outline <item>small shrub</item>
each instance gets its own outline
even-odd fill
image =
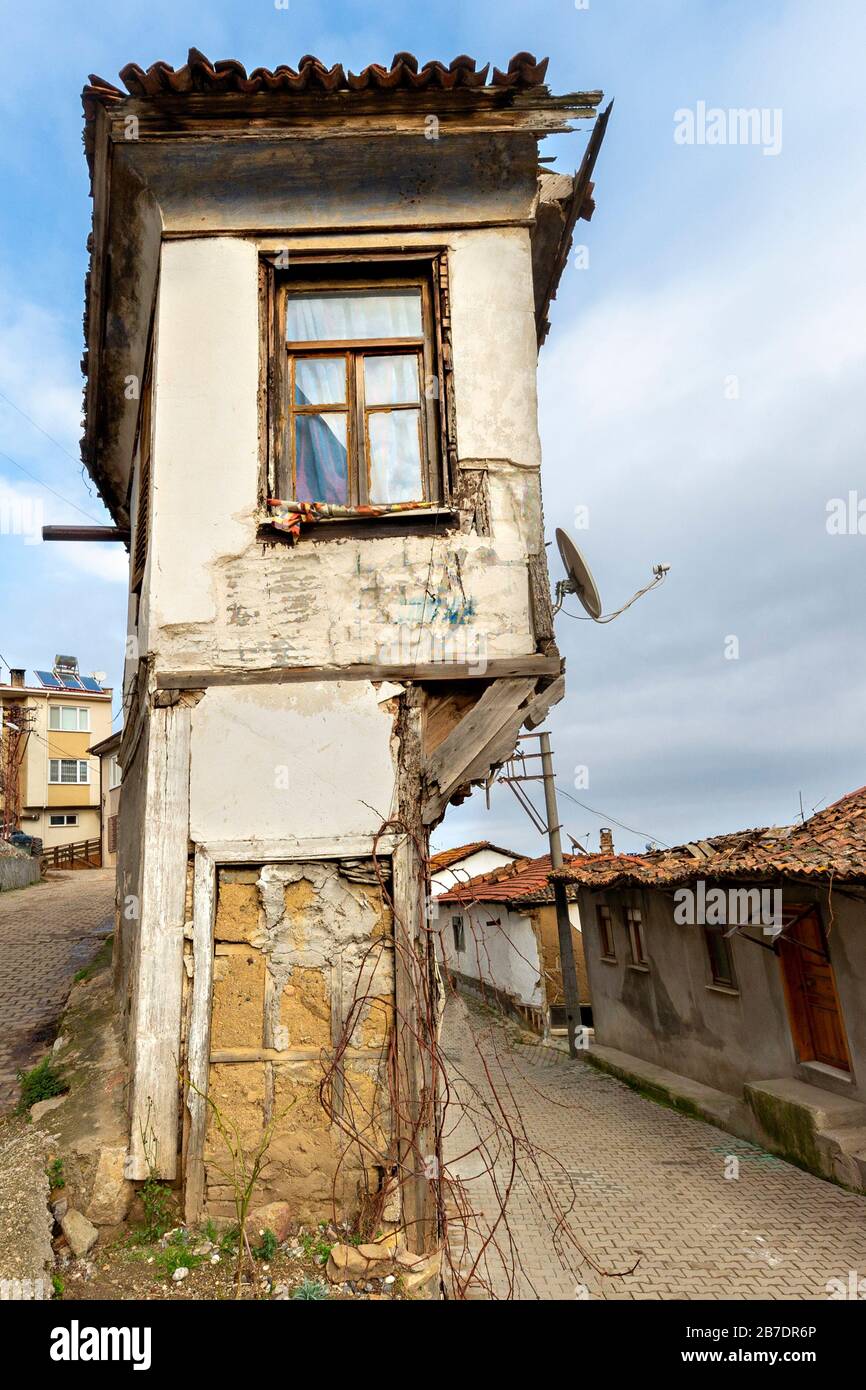
[[[294,1300],[313,1300],[318,1301],[327,1300],[329,1296],[327,1288],[317,1280],[305,1279],[295,1289],[290,1296]]]
[[[251,1247],[251,1253],[256,1259],[267,1262],[273,1259],[277,1251],[279,1243],[275,1232],[268,1227],[260,1233],[260,1239],[259,1243]]]
[[[52,1300],[62,1300],[65,1287],[64,1282],[60,1275],[54,1273],[52,1276]]]
[[[19,1114],[25,1114],[31,1106],[41,1101],[64,1094],[69,1090],[68,1085],[49,1055],[29,1071],[18,1071],[17,1076],[21,1093],[17,1109]]]

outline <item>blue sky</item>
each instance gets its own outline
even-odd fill
[[[279,11],[271,0],[71,5],[54,0],[27,8],[3,2],[4,79],[0,93],[0,497],[0,659],[33,669],[63,650],[118,681],[125,623],[125,559],[119,547],[37,545],[24,532],[44,521],[108,520],[79,467],[81,318],[90,205],[81,140],[80,89],[91,71],[113,80],[126,61],[183,63],[188,47],[269,67],[309,52],[355,69],[408,48],[422,60],[465,53],[503,65],[520,48],[551,56],[549,83],[557,91],[600,87],[617,102],[596,175],[597,215],[579,231],[590,265],[565,272],[540,370],[545,509],[550,532],[588,507],[589,527],[574,533],[593,568],[608,610],[645,583],[657,559],[673,565],[667,584],[607,627],[559,618],[559,640],[568,660],[569,694],[552,718],[559,784],[593,811],[562,798],[562,822],[583,843],[595,844],[599,825],[612,822],[622,849],[795,818],[801,793],[807,811],[865,782],[863,743],[865,534],[828,535],[827,502],[865,493],[866,221],[862,59],[866,46],[866,7],[856,1],[592,0],[584,10],[569,0],[446,0],[436,5],[295,0]],[[674,112],[699,104],[782,112],[782,148],[766,156],[759,145],[680,145],[674,141]],[[487,813],[478,794],[450,814],[435,838],[438,846],[484,836],[536,853],[543,846],[503,787]],[[585,136],[545,142],[564,170],[577,166]]]

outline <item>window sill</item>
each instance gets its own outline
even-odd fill
[[[617,961],[616,957],[610,956],[601,956],[600,959],[601,962],[610,965],[617,965]]]
[[[739,997],[740,993],[739,988],[728,986],[715,982],[704,986],[708,991],[732,997]]]
[[[301,541],[319,541],[342,537],[379,535],[396,535],[428,530],[444,524],[449,527],[459,524],[459,510],[452,506],[441,506],[405,509],[383,510],[376,513],[360,513],[344,516],[320,516],[313,522],[300,524],[296,535],[277,526],[271,513],[261,513],[258,519],[259,537],[272,540],[283,540],[291,544]]]
[[[627,967],[628,969],[639,973],[648,974],[650,973],[650,967],[647,965],[639,964],[632,962],[628,962]]]

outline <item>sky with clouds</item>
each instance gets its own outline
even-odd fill
[[[561,0],[441,0],[434,6],[352,0],[154,0],[142,7],[93,0],[84,8],[52,0],[28,8],[0,0],[5,61],[0,116],[0,660],[33,669],[64,650],[118,682],[125,626],[125,557],[121,547],[38,544],[41,523],[109,520],[79,465],[81,319],[90,207],[81,139],[80,89],[91,71],[113,80],[126,61],[183,63],[188,48],[270,67],[310,53],[355,69],[403,50],[447,60],[463,51],[503,67],[515,50],[549,56],[552,89],[601,88],[617,101],[596,172],[596,215],[578,228],[581,251],[565,273],[539,367],[546,523],[570,529],[588,558],[608,612],[646,583],[657,560],[672,565],[666,583],[608,626],[559,617],[558,639],[568,662],[568,695],[551,716],[563,825],[591,848],[603,823],[613,825],[617,847],[631,850],[794,817],[866,782],[864,750],[866,515],[840,535],[828,532],[828,502],[866,502],[866,122],[862,120],[866,6],[856,0]],[[451,812],[433,839],[437,848],[483,837],[535,854],[545,848],[506,787],[496,787],[488,811],[479,792]],[[698,110],[759,108],[782,125],[777,154],[754,144],[677,143],[677,112]],[[577,167],[585,134],[545,141],[561,169]]]

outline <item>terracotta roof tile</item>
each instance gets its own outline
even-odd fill
[[[853,792],[798,825],[750,830],[641,855],[589,855],[574,861],[557,876],[590,888],[629,886],[670,887],[699,879],[778,878],[782,876],[812,881],[866,881],[866,786]]]
[[[311,54],[301,58],[296,69],[282,64],[272,70],[259,66],[247,74],[245,67],[235,59],[212,61],[193,47],[184,66],[176,69],[162,60],[145,69],[134,63],[127,64],[119,74],[127,92],[93,73],[82,95],[87,119],[94,118],[94,104],[111,104],[123,100],[127,94],[140,99],[171,95],[235,92],[249,95],[261,93],[319,93],[437,89],[441,90],[493,88],[518,90],[543,85],[549,59],[537,60],[532,53],[516,53],[504,71],[494,67],[491,77],[489,63],[479,69],[474,59],[462,54],[447,64],[434,60],[421,65],[412,53],[396,53],[389,67],[371,63],[359,73],[346,72],[340,63],[329,67]]]
[[[502,901],[547,902],[552,900],[553,890],[549,880],[551,872],[551,862],[549,854],[536,859],[524,858],[455,886],[434,899],[442,903],[458,903],[467,906],[474,902]],[[575,862],[566,856],[568,865]]]
[[[522,858],[519,854],[487,841],[479,841],[445,850],[431,856],[429,863],[431,874],[443,871],[476,853],[485,850],[496,852],[516,860]]]

